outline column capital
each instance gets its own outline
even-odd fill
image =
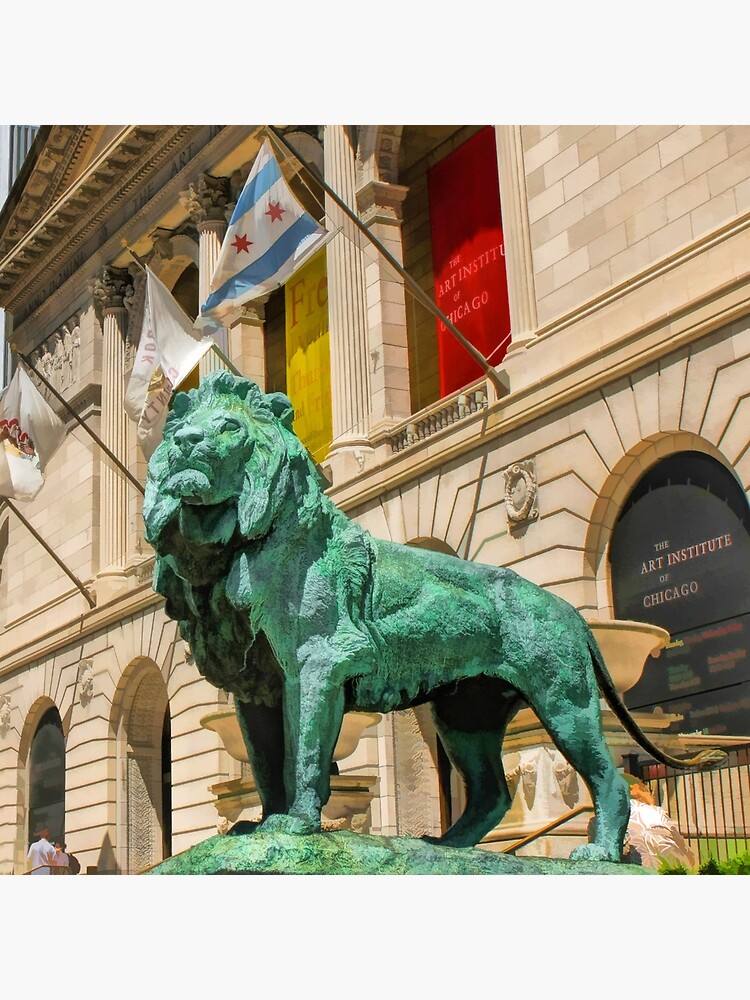
[[[201,229],[202,224],[219,222],[226,225],[227,219],[226,215],[230,197],[229,179],[225,177],[215,177],[205,173],[199,175],[195,182],[190,184],[187,190],[180,193],[180,200],[188,212],[192,221]]]
[[[262,325],[265,321],[265,307],[271,293],[258,297],[251,302],[246,303],[241,310],[240,321],[254,325]]]
[[[113,310],[126,308],[126,300],[133,292],[132,277],[127,269],[106,265],[94,280],[92,291],[95,304],[99,311],[105,315]]]
[[[403,203],[409,190],[407,186],[376,180],[370,180],[357,190],[356,195],[358,211],[364,223],[381,222],[388,224],[396,223],[400,224],[403,218]]]

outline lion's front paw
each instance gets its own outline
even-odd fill
[[[609,851],[600,845],[593,843],[588,843],[575,848],[570,855],[570,860],[575,861],[598,861],[617,862],[621,860],[619,854],[615,851]]]
[[[297,835],[307,835],[320,832],[320,824],[304,818],[287,814],[273,814],[262,820],[259,829],[264,833],[281,833]]]

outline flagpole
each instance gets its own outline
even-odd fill
[[[32,535],[76,586],[92,608],[96,607],[96,602],[89,592],[78,578],[69,570],[65,564],[39,534],[31,524],[12,502],[6,497],[2,497],[1,499],[16,516]]]
[[[497,391],[499,397],[507,394],[508,387],[487,360],[463,335],[400,264],[362,222],[357,216],[325,181],[316,167],[307,163],[305,159],[273,125],[266,126],[287,151],[298,160],[310,173],[337,205],[382,255],[403,279],[407,288],[430,312],[438,318],[470,354],[485,372]]]
[[[56,398],[73,417],[76,421],[93,439],[122,473],[141,494],[145,496],[145,490],[143,486],[130,472],[94,431],[93,432],[83,420],[48,380],[45,376],[36,369],[30,359],[20,351],[16,350],[17,354],[30,370],[52,393]]]

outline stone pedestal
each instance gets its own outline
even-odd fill
[[[346,774],[331,776],[331,796],[323,811],[323,830],[347,829],[357,833],[369,833],[371,823],[370,808],[377,779],[377,775],[361,775]],[[220,817],[226,823],[219,822],[219,831],[223,832],[239,821],[258,821],[261,817],[260,799],[253,778],[240,778],[212,785],[209,790],[216,796],[216,807]]]
[[[216,797],[216,807],[220,817],[219,830],[223,832],[240,820],[258,821],[261,817],[261,805],[239,724],[234,709],[230,708],[211,713],[201,719],[202,727],[218,733],[228,753],[243,765],[245,773],[242,777],[214,784],[209,789]],[[361,833],[369,833],[371,823],[370,808],[378,778],[376,774],[345,773],[331,775],[331,796],[323,811],[323,829],[346,829]],[[333,755],[333,761],[337,764],[351,756],[357,748],[363,732],[380,721],[381,716],[375,713],[351,712],[345,714]]]

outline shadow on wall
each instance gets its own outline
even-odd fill
[[[105,833],[102,842],[95,872],[86,871],[90,874],[111,875],[121,874],[117,863],[114,849],[110,839],[109,833]]]

